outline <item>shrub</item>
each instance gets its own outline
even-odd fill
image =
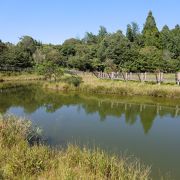
[[[22,119],[18,119],[18,118],[14,116],[7,115],[5,116],[0,117],[0,141],[2,146],[7,147],[11,147],[12,144],[15,145],[21,141],[27,140],[30,144],[33,144],[40,141],[42,132],[41,129],[33,126],[32,125],[31,121],[29,121]]]
[[[54,79],[56,82],[64,73],[63,69],[61,69],[58,65],[51,61],[47,61],[47,60],[41,64],[37,65],[36,64],[35,70],[38,74],[46,76],[45,77],[45,79],[49,80]]]
[[[65,82],[71,85],[71,84],[75,86],[76,87],[78,87],[82,82],[82,78],[78,76],[69,76],[65,78],[64,81]]]

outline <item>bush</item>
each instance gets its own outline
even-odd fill
[[[40,75],[44,75],[45,77],[45,79],[49,80],[54,79],[55,81],[59,79],[64,73],[63,69],[58,66],[58,65],[51,61],[45,61],[44,63],[37,65],[36,64],[35,71]]]
[[[29,144],[33,144],[37,142],[39,143],[42,138],[41,137],[42,133],[41,129],[33,126],[32,125],[31,121],[28,121],[23,119],[19,119],[16,117],[7,115],[5,116],[0,117],[0,141],[2,146],[10,148],[12,144],[15,145],[21,141],[27,140]]]
[[[82,78],[78,76],[69,76],[65,78],[64,81],[65,82],[71,85],[71,84],[75,86],[76,87],[78,87],[82,82]]]

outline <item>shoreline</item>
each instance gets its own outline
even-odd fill
[[[0,176],[4,179],[58,179],[102,179],[125,179],[129,180],[134,179],[138,179],[142,180],[147,179],[151,179],[151,168],[145,165],[135,158],[128,157],[124,155],[120,156],[110,155],[99,149],[95,148],[91,150],[86,147],[81,148],[76,145],[70,144],[64,149],[53,149],[39,142],[41,135],[39,128],[33,127],[30,121],[12,116],[0,116]]]
[[[109,82],[104,80],[99,80],[99,83],[95,82],[96,83],[81,83],[79,87],[75,87],[72,85],[60,82],[44,82],[42,86],[46,89],[50,89],[58,91],[69,92],[82,92],[87,93],[98,94],[107,95],[105,94],[112,95],[135,96],[143,96],[163,98],[167,98],[180,99],[180,87],[176,85],[158,85],[142,83],[128,82],[122,82],[118,81],[114,82],[113,81]]]
[[[155,84],[135,82],[128,82],[113,80],[106,80],[98,79],[94,76],[90,75],[87,75],[83,76],[79,76],[81,77],[83,82],[78,86],[76,88],[74,85],[63,82],[63,78],[58,82],[51,81],[53,82],[42,80],[44,78],[40,76],[38,76],[34,79],[29,78],[29,79],[25,78],[25,76],[13,76],[8,80],[3,78],[4,82],[0,82],[0,90],[18,86],[18,84],[35,83],[39,82],[42,87],[46,89],[50,89],[58,91],[71,92],[80,92],[95,94],[111,95],[136,96],[147,96],[151,97],[180,99],[180,86],[176,85],[160,84],[162,85]]]

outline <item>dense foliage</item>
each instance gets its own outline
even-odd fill
[[[23,68],[32,67],[36,67],[45,63],[50,62],[49,64],[55,64],[55,65],[67,68],[73,68],[84,71],[122,71],[141,72],[148,71],[153,72],[157,71],[170,72],[176,72],[180,70],[180,26],[178,25],[173,29],[170,30],[166,24],[160,32],[158,29],[155,20],[151,11],[150,10],[143,29],[141,33],[138,26],[135,22],[127,25],[127,31],[125,36],[120,30],[114,33],[108,33],[105,27],[101,26],[98,34],[97,35],[87,32],[83,39],[78,39],[72,38],[67,40],[61,45],[43,44],[28,36],[23,36],[18,44],[14,45],[10,43],[4,43],[0,40],[0,67],[18,67]]]

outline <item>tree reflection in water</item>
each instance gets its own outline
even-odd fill
[[[124,115],[127,124],[132,125],[139,119],[142,125],[145,134],[148,133],[152,126],[154,121],[157,116],[161,116],[162,117],[168,114],[175,117],[180,115],[180,111],[178,106],[179,102],[178,100],[171,102],[171,100],[165,99],[150,98],[138,97],[124,97],[96,95],[92,95],[74,94],[70,93],[66,94],[59,92],[55,92],[44,90],[37,86],[28,86],[16,90],[4,92],[0,93],[0,113],[4,114],[12,107],[23,107],[25,112],[26,113],[30,114],[34,112],[39,108],[44,107],[47,112],[52,113],[59,109],[63,106],[78,105],[79,109],[83,108],[87,114],[98,113],[101,121],[106,120],[106,117],[109,116],[120,117]]]

